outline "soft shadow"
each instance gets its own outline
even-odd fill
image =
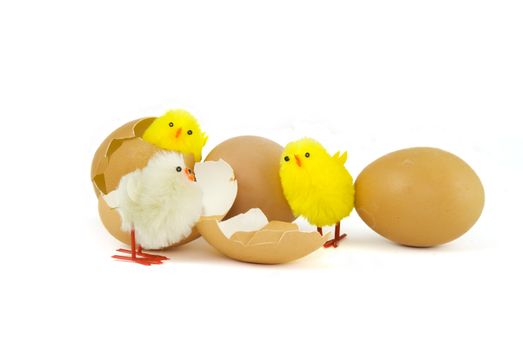
[[[485,248],[477,244],[471,244],[471,241],[465,238],[459,238],[453,241],[441,245],[430,247],[417,247],[404,245],[391,241],[372,231],[364,229],[357,229],[348,237],[349,243],[344,245],[345,248],[352,249],[373,250],[405,252],[407,251],[421,254],[438,253],[451,254],[457,252],[472,252],[485,249]]]
[[[200,237],[193,241],[178,247],[169,248],[161,251],[161,254],[167,256],[172,260],[189,262],[194,263],[215,263],[231,261],[211,246],[211,245],[207,243],[203,237]]]

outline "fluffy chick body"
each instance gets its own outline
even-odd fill
[[[148,163],[146,167],[123,176],[116,191],[116,199],[118,203],[118,210],[122,219],[121,228],[125,231],[130,231],[134,226],[137,241],[144,249],[161,249],[176,243],[185,238],[190,234],[194,225],[200,217],[202,210],[202,192],[197,183],[189,179],[184,160],[182,155],[176,152],[161,152],[157,153]]]
[[[319,227],[334,225],[350,214],[354,206],[354,189],[352,176],[344,166],[347,156],[346,152],[340,156],[339,152],[332,156],[324,149],[322,145],[313,139],[305,138],[288,144],[283,151],[280,164],[280,177],[284,194],[294,214],[305,218],[312,224]]]
[[[169,111],[162,116],[154,120],[152,124],[147,128],[142,137],[146,141],[151,143],[162,149],[175,151],[189,154],[193,154],[196,162],[200,161],[202,157],[202,150],[206,143],[208,138],[206,134],[202,132],[198,122],[190,113],[184,110],[179,109]]]

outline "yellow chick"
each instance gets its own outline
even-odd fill
[[[198,121],[189,112],[179,109],[169,111],[162,116],[158,118],[147,128],[142,137],[146,141],[166,150],[176,151],[184,153],[193,154],[196,162],[200,161],[202,157],[202,150],[206,143],[208,138],[206,134],[201,131]]]
[[[309,138],[306,138],[289,143],[282,153],[280,164],[280,176],[283,192],[294,214],[305,218],[313,225],[317,226],[319,234],[323,234],[322,230],[323,226],[335,225],[335,238],[325,243],[325,247],[337,247],[340,240],[346,237],[346,234],[340,235],[340,221],[351,213],[354,205],[354,192],[353,179],[344,165],[347,158],[347,151],[341,155],[339,151],[331,156],[319,142]]]

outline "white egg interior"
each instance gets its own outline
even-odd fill
[[[235,232],[248,232],[261,230],[265,226],[269,223],[267,218],[263,212],[258,208],[253,208],[245,213],[237,215],[227,220],[218,223],[218,226],[224,235],[229,239]]]
[[[202,216],[208,216],[225,215],[232,206],[237,194],[238,186],[233,170],[229,164],[221,159],[217,161],[209,161],[201,163],[196,163],[194,170],[197,182],[201,187],[203,195],[203,207]]]

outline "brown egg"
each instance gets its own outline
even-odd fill
[[[225,141],[214,148],[205,160],[217,160],[222,159],[233,167],[238,184],[238,193],[233,206],[225,218],[226,219],[245,212],[253,208],[260,208],[265,214],[270,222],[274,220],[292,222],[295,218],[283,194],[279,174],[279,163],[283,147],[268,139],[255,136],[239,136]]]
[[[449,242],[461,236],[471,228],[480,216],[484,205],[484,190],[480,180],[472,168],[460,158],[448,152],[433,148],[409,148],[390,153],[374,161],[363,170],[355,182],[355,207],[359,215],[368,226],[381,235],[399,244],[418,247],[429,247]]]

